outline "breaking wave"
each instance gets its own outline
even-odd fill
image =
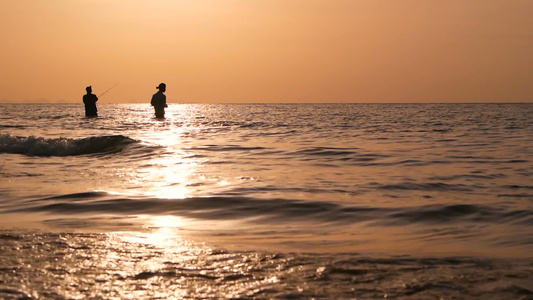
[[[72,156],[94,154],[106,154],[119,152],[123,150],[128,146],[137,142],[129,137],[118,135],[111,135],[90,137],[78,139],[64,138],[47,138],[30,136],[28,137],[13,136],[8,134],[0,134],[0,153],[20,154],[30,156],[42,156],[46,157],[53,156]]]

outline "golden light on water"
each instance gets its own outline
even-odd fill
[[[170,125],[166,120],[155,120],[153,124],[160,128],[149,135],[146,139],[147,143],[165,148],[169,152],[155,153],[147,164],[136,169],[132,169],[130,175],[140,184],[147,182],[153,183],[145,193],[160,198],[185,198],[191,196],[191,191],[190,187],[198,178],[194,178],[200,161],[192,159],[189,153],[183,150],[184,142],[183,136],[187,134],[190,129],[183,126]],[[189,117],[187,113],[187,107],[180,105],[173,105],[167,109],[168,116],[174,116],[180,119]]]
[[[172,247],[176,241],[182,239],[178,233],[179,227],[184,225],[182,218],[174,216],[147,216],[142,218],[146,228],[148,229],[148,232],[140,232],[139,235],[124,237],[125,240],[162,247]]]
[[[190,196],[189,184],[190,178],[194,172],[196,167],[194,163],[187,162],[183,163],[181,157],[170,157],[162,157],[155,159],[151,162],[153,166],[148,172],[142,176],[141,180],[154,183],[147,192],[159,198],[185,198]]]

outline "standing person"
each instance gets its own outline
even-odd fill
[[[159,91],[153,95],[151,102],[151,105],[154,106],[155,110],[155,114],[157,118],[164,118],[165,112],[165,108],[168,107],[166,103],[166,96],[164,93],[166,90],[166,84],[164,83],[160,83],[158,87],[156,87]]]
[[[87,94],[83,96],[83,100],[85,107],[85,115],[88,117],[96,117],[97,115],[97,111],[96,102],[98,101],[98,97],[96,95],[92,94],[92,86],[87,86],[86,89]]]

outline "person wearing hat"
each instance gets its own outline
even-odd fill
[[[157,118],[164,118],[165,112],[165,108],[168,107],[166,103],[166,96],[164,93],[166,90],[166,85],[165,83],[161,83],[158,87],[156,87],[159,91],[152,96],[151,105],[154,106],[155,110],[155,114]]]
[[[83,102],[85,106],[85,113],[86,117],[96,117],[97,115],[97,111],[96,102],[98,101],[98,97],[96,95],[92,94],[92,88],[93,87],[89,86],[85,88],[87,93],[83,97]]]

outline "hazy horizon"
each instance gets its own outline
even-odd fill
[[[3,71],[0,75],[0,103],[80,103],[86,86],[92,85],[94,94],[98,95],[118,83],[116,87],[100,98],[100,103],[148,103],[159,82],[166,82],[168,103],[510,103],[533,103],[533,63],[530,53],[533,48],[532,20],[533,2],[527,0],[505,1],[501,0],[432,2],[420,0],[393,1],[323,0],[310,2],[303,0],[158,1],[122,0],[97,1],[65,0],[33,1],[0,0],[0,33],[3,43],[0,59]]]
[[[479,105],[486,104],[533,104],[532,101],[487,102],[265,102],[233,102],[229,101],[223,102],[185,102],[183,101],[179,102],[175,101],[167,103],[170,105],[176,104],[239,104],[237,105],[246,104],[261,104],[259,105],[268,104],[285,104],[289,105],[296,104],[384,104],[421,104],[419,105],[428,104],[479,104]],[[37,101],[27,100],[29,101],[0,101],[0,104],[78,104],[83,105],[83,102],[74,100],[72,101],[52,101],[44,99],[41,99]],[[141,100],[136,102],[131,101],[131,102],[126,101],[124,102],[102,101],[97,102],[97,105],[104,104],[145,104],[150,105],[150,101]]]

